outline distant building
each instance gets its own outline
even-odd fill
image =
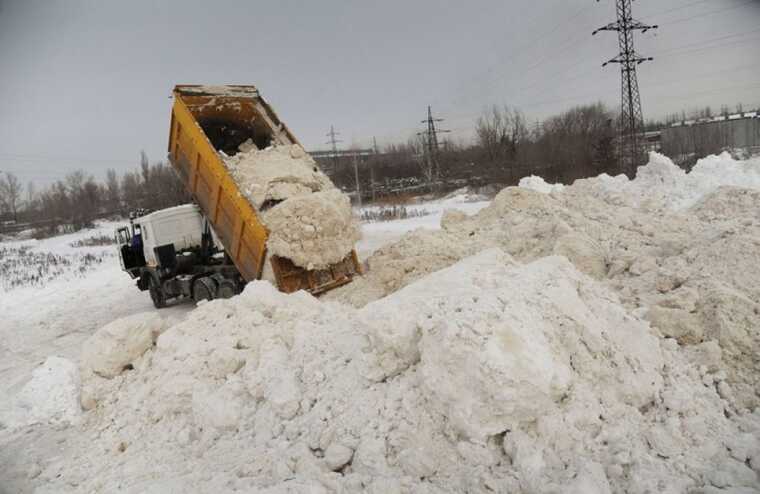
[[[754,111],[728,115],[676,122],[661,130],[661,140],[662,148],[666,150],[695,150],[709,142],[710,147],[725,148],[748,149],[760,148],[760,112]]]

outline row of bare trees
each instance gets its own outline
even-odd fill
[[[0,218],[27,223],[42,223],[51,231],[73,231],[92,224],[94,219],[113,216],[124,216],[131,211],[139,209],[156,210],[190,201],[190,197],[170,166],[161,162],[150,164],[146,155],[142,153],[139,168],[135,171],[128,171],[120,176],[112,169],[107,171],[105,181],[98,181],[90,174],[82,170],[75,170],[62,179],[37,192],[34,183],[30,183],[24,188],[13,174],[7,173],[0,181]]]
[[[379,154],[366,159],[360,168],[360,189],[366,194],[390,182],[402,189],[424,189],[423,184],[438,180],[439,190],[460,187],[464,184],[477,185],[497,184],[502,185],[514,185],[523,175],[538,174],[548,180],[567,182],[605,172],[618,173],[615,152],[616,114],[600,103],[576,107],[546,119],[541,123],[534,123],[519,110],[508,106],[493,106],[484,110],[475,122],[474,141],[462,145],[446,140],[441,142],[435,161],[437,169],[433,171],[422,140],[418,135],[410,139],[406,143],[389,145]],[[347,190],[354,190],[356,178],[351,160],[346,158],[335,167],[333,163],[324,163],[331,168],[330,175],[337,184]]]

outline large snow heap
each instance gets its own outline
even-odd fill
[[[297,144],[289,146],[274,146],[260,150],[248,141],[241,146],[241,152],[231,157],[225,157],[224,162],[243,193],[255,208],[262,213],[260,217],[270,232],[267,244],[267,254],[289,258],[296,265],[309,269],[322,269],[341,261],[350,253],[360,236],[357,222],[353,217],[349,198],[335,187],[327,176],[319,170],[315,161]]]
[[[441,231],[416,231],[371,256],[369,274],[320,301],[302,292],[285,296],[263,281],[249,284],[239,297],[202,304],[186,321],[153,335],[156,341],[114,376],[89,371],[81,375],[89,411],[82,415],[79,434],[68,455],[46,466],[38,478],[49,488],[82,492],[138,491],[267,492],[631,492],[758,492],[760,467],[759,334],[760,223],[756,190],[741,188],[720,173],[724,170],[745,172],[747,184],[760,175],[760,161],[734,162],[727,155],[700,162],[691,174],[682,174],[665,158],[655,154],[635,179],[599,177],[543,192],[507,187],[488,207],[472,217],[454,213],[444,215]]]

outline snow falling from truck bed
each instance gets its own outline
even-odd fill
[[[274,146],[259,151],[250,141],[240,146],[241,152],[232,157],[224,157],[224,161],[243,193],[260,213],[260,217],[270,233],[267,242],[267,254],[289,258],[296,265],[309,269],[322,269],[341,261],[350,253],[360,236],[358,225],[353,217],[349,199],[335,187],[327,176],[320,171],[315,161],[297,144],[289,146]]]
[[[81,398],[88,411],[75,419],[65,454],[35,463],[30,475],[43,492],[177,491],[340,492],[757,492],[760,467],[760,411],[758,400],[760,329],[757,280],[760,275],[760,191],[733,183],[760,184],[760,160],[736,162],[726,155],[707,159],[686,176],[665,158],[655,154],[635,179],[599,177],[546,193],[508,187],[474,217],[454,212],[445,213],[440,231],[418,230],[372,255],[369,275],[353,283],[353,300],[344,288],[334,298],[355,304],[316,299],[303,292],[285,296],[266,282],[252,282],[239,297],[202,304],[183,322],[172,326],[149,315],[113,323],[86,343],[80,368]],[[36,389],[44,389],[46,372],[40,371]]]

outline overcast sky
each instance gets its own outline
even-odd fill
[[[165,158],[172,88],[176,83],[254,84],[308,149],[323,148],[331,124],[341,133],[342,145],[368,145],[374,135],[380,144],[407,139],[418,128],[429,104],[457,139],[467,139],[479,112],[492,103],[515,105],[534,121],[576,105],[600,100],[615,108],[619,106],[619,66],[600,67],[602,62],[618,54],[616,33],[603,32],[591,37],[591,30],[615,19],[614,0],[482,0],[286,1],[64,1],[0,0],[0,171],[14,172],[21,180],[47,184],[80,167],[101,179],[108,167],[122,171],[136,166],[141,148],[155,161]],[[660,29],[635,36],[637,51],[656,60],[638,67],[645,119],[699,106],[743,103],[745,108],[760,106],[760,0],[636,0],[633,15],[645,22],[660,24]]]

